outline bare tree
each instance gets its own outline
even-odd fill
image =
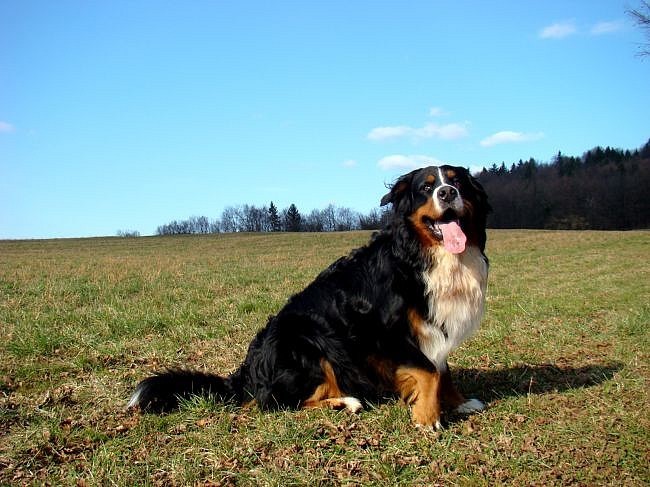
[[[373,208],[367,215],[359,214],[359,228],[362,230],[377,230],[383,227],[389,213],[387,209],[383,210],[378,208]]]
[[[116,233],[117,237],[130,238],[140,237],[140,232],[136,230],[118,230]]]
[[[321,232],[325,231],[324,229],[323,216],[323,212],[314,208],[307,217],[303,219],[303,227],[305,231],[310,232]]]
[[[336,208],[336,222],[335,231],[347,231],[354,230],[358,228],[358,224],[359,218],[358,214],[352,210],[344,207]]]
[[[210,233],[210,226],[209,219],[205,216],[191,216],[188,222],[190,229],[190,233],[201,234],[205,234]]]
[[[233,232],[241,231],[241,210],[238,208],[232,206],[228,206],[223,210],[221,218],[221,230],[226,233]]]
[[[321,211],[321,220],[323,227],[324,231],[332,232],[336,230],[337,222],[336,207],[332,204],[331,204]]]
[[[650,56],[650,2],[646,0],[641,0],[641,4],[638,8],[626,10],[628,14],[632,17],[635,22],[645,34],[647,41],[645,44],[640,44],[639,49],[639,56],[643,57],[646,56]]]
[[[261,207],[259,208],[253,205],[249,205],[245,204],[242,208],[243,227],[239,231],[254,232],[264,232],[268,231],[270,226],[268,214],[265,207]]]

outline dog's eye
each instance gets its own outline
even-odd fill
[[[456,187],[456,188],[460,188],[461,183],[459,178],[455,177],[452,181],[452,185]]]
[[[423,190],[428,193],[432,193],[433,191],[433,186],[430,184],[426,184],[423,186]]]

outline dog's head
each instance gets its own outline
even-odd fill
[[[393,218],[404,223],[415,232],[422,246],[427,247],[442,245],[451,253],[463,253],[467,244],[475,245],[484,251],[485,243],[485,225],[489,207],[486,194],[479,182],[464,168],[444,165],[439,167],[433,166],[413,171],[399,178],[392,186],[389,193],[382,198],[381,205],[392,203],[393,209]]]

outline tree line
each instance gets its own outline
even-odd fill
[[[492,210],[488,218],[488,228],[631,230],[650,227],[650,139],[645,145],[632,151],[600,146],[587,151],[580,156],[567,156],[560,152],[549,162],[539,162],[532,158],[508,165],[504,163],[492,165],[475,174],[486,190]],[[323,209],[315,209],[302,214],[294,203],[281,210],[272,202],[267,206],[243,205],[226,207],[218,219],[210,219],[204,215],[160,225],[155,232],[159,235],[198,234],[244,232],[321,232],[381,229],[387,220],[386,208],[375,208],[365,215],[349,208],[330,205]]]
[[[579,156],[566,156],[559,151],[550,163],[540,163],[531,158],[526,161],[521,160],[509,166],[493,164],[489,169],[484,168],[477,176],[487,192],[493,210],[488,219],[488,226],[493,228],[579,229],[620,230],[650,228],[650,140],[642,147],[633,151],[611,148],[596,147]]]
[[[272,201],[268,207],[251,205],[246,204],[226,207],[223,211],[220,218],[212,220],[205,216],[195,216],[179,221],[175,220],[169,223],[158,226],[156,234],[163,235],[200,234],[246,232],[322,232],[364,230],[374,230],[382,228],[385,222],[386,216],[385,210],[373,209],[367,214],[362,214],[349,208],[330,205],[323,209],[314,209],[303,215],[294,203],[280,211]]]

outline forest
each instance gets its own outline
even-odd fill
[[[475,175],[486,190],[492,210],[488,219],[488,228],[629,230],[627,229],[650,229],[650,139],[645,145],[632,151],[599,146],[587,151],[580,156],[565,156],[560,152],[549,162],[539,162],[532,158],[507,165],[495,163]],[[331,205],[323,209],[314,209],[303,214],[294,203],[280,211],[272,201],[268,207],[244,204],[226,207],[219,218],[211,219],[205,216],[195,216],[185,220],[171,222],[157,227],[157,235],[251,232],[301,231],[319,232],[380,229],[386,221],[386,209],[376,208],[365,215],[348,208]],[[128,232],[121,232],[121,236],[130,236]]]
[[[621,230],[650,228],[650,140],[642,147],[634,151],[599,147],[586,151],[581,157],[566,156],[559,152],[550,163],[538,163],[532,158],[526,161],[520,160],[509,167],[504,163],[498,166],[494,164],[476,175],[488,194],[492,210],[487,223],[490,228],[563,229]]]

